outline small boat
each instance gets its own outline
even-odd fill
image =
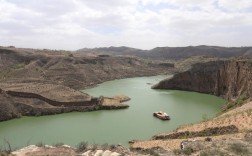
[[[170,116],[168,115],[167,114],[167,113],[160,111],[158,112],[154,112],[153,115],[154,116],[162,120],[170,120]]]

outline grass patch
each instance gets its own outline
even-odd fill
[[[209,150],[201,151],[199,155],[200,156],[226,156],[227,154],[217,149],[213,150]]]
[[[4,70],[0,72],[0,78],[4,78],[8,77],[9,74],[14,71],[25,67],[25,63],[17,63],[19,64],[15,64]]]
[[[233,152],[240,155],[249,155],[250,154],[249,150],[247,146],[241,143],[234,143],[229,145],[229,149]]]
[[[237,100],[230,102],[227,103],[222,109],[222,113],[226,112],[230,110],[243,105],[244,103],[245,105],[245,103],[248,98],[247,96],[243,95],[241,95]]]
[[[181,155],[182,154],[182,150],[180,149],[174,149],[173,152],[175,155]]]

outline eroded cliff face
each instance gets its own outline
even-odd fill
[[[0,121],[3,121],[18,117],[20,116],[20,115],[14,105],[14,102],[10,96],[5,93],[5,92],[0,89]]]
[[[194,91],[204,93],[212,94],[217,96],[221,96],[228,100],[232,100],[242,96],[252,97],[252,60],[246,59],[248,60],[237,60],[219,61],[215,61],[202,64],[196,64],[189,70],[175,75],[170,79],[164,80],[160,82],[156,85],[151,88],[158,89],[168,89],[181,90]]]

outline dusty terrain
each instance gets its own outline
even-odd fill
[[[131,57],[111,56],[106,55],[107,53],[100,55],[93,54],[71,53],[67,51],[55,51],[27,49],[3,48],[0,54],[0,67],[1,71],[0,76],[1,81],[0,88],[0,119],[6,120],[24,115],[44,115],[68,112],[73,111],[88,111],[100,109],[111,109],[126,108],[129,106],[121,103],[126,101],[130,98],[126,96],[108,97],[93,97],[75,90],[85,87],[92,86],[105,81],[119,78],[152,75],[175,72],[174,65],[171,63],[155,62]],[[191,62],[182,61],[180,65],[178,62],[175,66],[181,66],[182,73],[178,73],[171,79],[162,81],[153,88],[162,89],[177,89],[201,92],[212,94],[223,97],[228,101],[227,106],[217,117],[194,124],[181,126],[173,132],[155,135],[151,140],[143,141],[130,141],[131,150],[119,147],[106,149],[100,149],[96,147],[95,149],[86,148],[80,152],[73,148],[67,147],[59,147],[55,148],[44,146],[39,147],[35,146],[31,146],[27,149],[11,153],[18,155],[63,155],[109,155],[150,155],[252,155],[252,102],[250,102],[252,95],[251,70],[252,64],[249,58],[244,59],[222,60],[210,58],[212,62],[208,62],[209,58],[205,58],[204,64],[194,64],[190,70],[187,65],[191,65]],[[250,55],[251,51],[250,47],[227,49],[230,53],[220,57],[231,57],[231,54],[244,55]],[[205,48],[207,52],[216,51],[220,47],[210,47],[200,46],[196,48],[196,53]],[[171,50],[168,48],[158,48],[153,50],[163,53],[162,50]],[[240,53],[234,53],[242,49]],[[190,50],[196,47],[189,47]],[[198,59],[192,61],[196,63]]]
[[[125,104],[121,104],[122,101],[118,100],[118,98],[106,98],[92,97],[77,90],[96,85],[105,81],[129,77],[155,75],[174,72],[174,68],[173,64],[148,61],[131,57],[118,57],[79,54],[66,51],[41,50],[33,49],[27,49],[8,47],[7,48],[1,47],[0,50],[0,89],[4,90],[0,94],[1,101],[0,102],[0,121],[7,120],[25,115],[35,115],[33,116],[56,114],[75,111],[87,111],[103,109],[119,109],[129,107]],[[104,102],[99,102],[103,99]]]

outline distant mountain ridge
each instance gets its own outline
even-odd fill
[[[77,50],[77,52],[95,54],[119,55],[128,55],[140,57],[144,58],[157,59],[181,59],[190,57],[195,56],[209,56],[213,57],[226,58],[244,56],[252,56],[252,47],[229,47],[209,46],[202,45],[200,46],[176,47],[157,47],[153,49],[149,50],[144,50],[127,47],[124,46],[120,47],[105,47],[89,49],[90,48],[85,48]]]

